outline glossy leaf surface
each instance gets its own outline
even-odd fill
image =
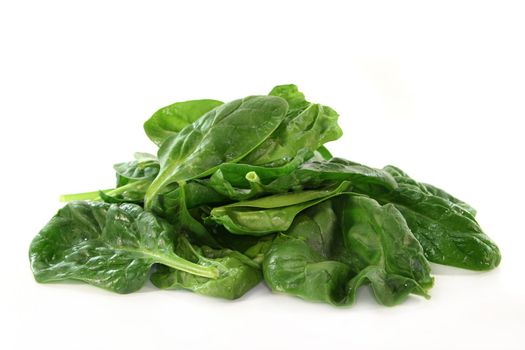
[[[109,204],[98,202],[83,202],[79,201],[70,203],[60,210],[33,240],[30,247],[30,260],[35,279],[39,282],[51,282],[63,280],[78,280],[119,293],[129,293],[140,289],[145,282],[151,267],[155,263],[161,263],[171,267],[210,278],[219,277],[216,268],[198,265],[176,255],[173,250],[174,231],[171,225],[149,213],[143,211],[141,207],[133,204]]]
[[[158,266],[151,276],[151,280],[156,287],[163,289],[186,289],[200,294],[228,299],[236,299],[240,297],[259,283],[262,277],[259,265],[239,252],[226,249],[220,249],[218,250],[206,247],[189,247],[177,249],[180,251],[186,250],[185,258],[200,265],[214,267],[221,273],[218,279],[211,279],[194,275],[183,271],[177,270],[164,266]]]
[[[150,186],[146,194],[145,203],[147,210],[151,207],[152,199],[168,185],[175,182],[187,180],[211,174],[221,163],[236,162],[268,138],[281,123],[285,117],[288,107],[286,101],[279,97],[265,96],[252,96],[241,100],[237,100],[215,108],[185,128],[175,136],[171,137],[164,142],[158,154],[161,165],[160,173]]]
[[[318,104],[313,104],[306,101],[303,94],[297,90],[297,86],[293,85],[282,85],[274,88],[269,94],[273,96],[278,96],[285,99],[290,107],[284,121],[275,131],[272,135],[265,140],[262,144],[241,160],[241,163],[256,165],[281,166],[296,157],[297,153],[301,150],[306,150],[312,152],[321,147],[324,143],[338,139],[342,136],[342,131],[337,123],[338,115],[334,110],[329,107]]]
[[[474,270],[490,270],[499,265],[501,258],[499,248],[483,231],[473,216],[475,212],[470,206],[441,190],[429,185],[419,183],[412,179],[398,168],[389,166],[384,169],[392,174],[398,183],[398,188],[388,194],[377,196],[378,200],[384,203],[393,203],[403,215],[412,231],[423,247],[427,258],[432,262]]]
[[[211,212],[211,219],[223,226],[232,233],[244,235],[262,236],[270,233],[286,231],[292,223],[296,215],[305,209],[331,197],[335,196],[345,191],[348,187],[348,183],[343,183],[337,187],[320,190],[316,190],[278,194],[248,201],[237,202],[229,205],[214,208]]]
[[[381,206],[374,200],[365,197],[345,194],[337,198],[323,202],[307,210],[296,218],[292,226],[285,234],[276,238],[265,258],[263,268],[265,280],[273,290],[298,296],[307,300],[322,301],[337,305],[349,305],[354,304],[357,290],[363,284],[370,283],[378,302],[385,305],[395,305],[401,302],[411,293],[427,296],[426,291],[432,286],[433,280],[430,276],[430,268],[425,258],[421,247],[411,233],[400,213],[391,205]]]
[[[147,135],[153,142],[159,146],[168,138],[175,135],[183,129],[214,108],[219,106],[224,103],[219,101],[208,99],[203,99],[199,100],[193,100],[175,103],[160,109],[149,119],[144,124],[144,129]]]

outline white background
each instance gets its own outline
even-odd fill
[[[524,154],[525,80],[525,13],[518,2],[496,1],[377,2],[207,1],[2,1],[0,7],[1,229],[1,349],[341,349],[523,349],[525,322]],[[58,194],[107,188],[113,185],[112,163],[129,160],[135,151],[156,151],[144,134],[141,125],[156,109],[176,101],[199,98],[214,98],[226,101],[252,94],[265,94],[276,84],[297,83],[309,100],[326,104],[338,110],[345,137],[328,146],[336,155],[378,167],[391,163],[400,166],[415,178],[442,187],[476,207],[480,223],[501,248],[503,259],[499,269],[485,274],[437,267],[431,301],[414,297],[400,307],[388,308],[377,305],[368,291],[363,288],[354,307],[340,309],[271,293],[263,284],[234,303],[178,291],[159,291],[148,285],[138,293],[122,296],[81,284],[38,285],[32,278],[27,257],[29,242],[60,206]]]

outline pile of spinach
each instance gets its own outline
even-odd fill
[[[160,289],[185,289],[201,294],[231,299],[240,297],[263,280],[274,291],[335,305],[352,305],[355,301],[357,288],[369,283],[378,302],[384,305],[398,305],[411,294],[427,297],[433,282],[429,262],[482,271],[495,268],[500,262],[500,250],[481,229],[475,218],[476,212],[472,207],[440,189],[414,180],[394,166],[377,169],[333,156],[323,145],[342,136],[337,113],[329,107],[307,101],[295,85],[276,86],[267,96],[252,96],[226,103],[209,99],[179,102],[161,109],[143,124],[146,134],[159,147],[157,156],[136,152],[134,161],[115,164],[116,188],[62,196],[67,203],[35,237],[29,251],[31,268],[37,282],[77,280],[120,293],[129,293],[140,289],[148,279]]]

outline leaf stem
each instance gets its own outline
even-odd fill
[[[219,271],[216,267],[210,266],[202,266],[184,259],[174,254],[168,258],[156,255],[154,257],[157,262],[172,268],[190,273],[196,275],[208,278],[215,279],[219,278]]]
[[[131,182],[123,186],[112,189],[108,189],[96,191],[80,193],[72,194],[61,195],[58,199],[62,202],[68,202],[78,200],[92,200],[97,201],[101,200],[100,195],[100,191],[110,196],[114,196],[122,193],[134,188],[139,188],[144,185],[146,181],[142,180],[142,181]]]
[[[59,199],[62,202],[67,202],[79,200],[100,200],[100,194],[99,196],[100,191],[91,191],[93,192],[89,192],[70,194],[65,194],[60,196]],[[101,191],[107,193],[111,191],[113,189],[106,189]]]

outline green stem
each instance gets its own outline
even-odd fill
[[[182,271],[207,278],[216,279],[218,278],[220,274],[218,268],[211,266],[203,266],[192,262],[180,257],[175,254],[160,255],[152,252],[150,250],[125,248],[126,251],[136,253],[149,258],[155,262]]]
[[[100,191],[93,191],[91,192],[77,193],[73,194],[69,194],[61,195],[58,199],[62,202],[67,202],[79,200],[100,200],[100,194],[99,196]],[[102,191],[106,193],[112,190],[113,189],[107,189]]]
[[[196,275],[212,279],[217,279],[219,276],[219,272],[217,268],[212,266],[203,266],[193,263],[173,254],[168,259],[162,257],[158,257],[158,262],[169,267]]]
[[[137,181],[129,183],[123,186],[117,188],[88,192],[72,194],[61,195],[59,199],[62,202],[66,202],[78,200],[92,200],[96,201],[101,200],[100,196],[100,192],[104,192],[106,194],[110,196],[114,196],[122,193],[127,191],[127,190],[135,188],[139,188],[144,185],[147,181],[143,180],[141,181]]]
[[[152,206],[153,200],[160,190],[166,186],[173,171],[176,167],[175,165],[172,165],[160,172],[158,176],[155,178],[146,191],[144,203],[144,208],[146,211],[150,211]]]

